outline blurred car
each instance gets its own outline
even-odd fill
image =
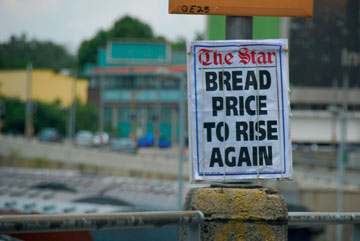
[[[159,140],[158,145],[159,148],[167,148],[171,147],[171,141],[167,140]]]
[[[77,135],[76,133],[74,144],[78,146],[92,146],[93,144],[93,136],[92,132],[83,130],[78,132],[77,131]]]
[[[93,138],[93,145],[97,147],[99,147],[107,145],[109,141],[109,134],[105,132],[99,132],[95,133],[95,134]]]
[[[131,153],[137,153],[137,146],[135,142],[135,141],[130,138],[113,138],[115,139],[111,139],[109,143],[109,150],[122,152]]]
[[[152,147],[154,144],[154,136],[153,134],[149,134],[144,137],[139,138],[138,141],[138,146],[141,147]]]
[[[53,142],[60,142],[62,138],[61,137],[58,133],[56,129],[54,128],[45,128],[41,130],[39,134],[39,139],[40,141]]]

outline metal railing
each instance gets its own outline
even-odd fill
[[[353,224],[354,228],[353,233],[353,240],[360,240],[360,212],[288,212],[288,225],[299,225],[310,224],[317,225],[321,224],[325,225],[338,224],[336,225],[343,224]]]
[[[137,212],[119,213],[97,214],[63,214],[41,215],[4,215],[0,216],[0,233],[25,233],[48,232],[91,230],[115,229],[130,228],[154,227],[173,226],[185,226],[189,227],[188,236],[188,240],[196,241],[200,240],[200,225],[204,220],[204,216],[202,212],[198,211],[176,211],[174,212]],[[360,240],[360,212],[288,212],[288,225],[321,224],[325,225],[334,224],[354,224],[354,229],[353,240]]]
[[[159,227],[168,226],[185,226],[189,227],[189,231],[187,232],[188,240],[192,240],[196,241],[200,240],[200,223],[204,221],[204,215],[199,211],[175,211],[173,212],[135,212],[119,213],[97,214],[62,214],[40,215],[0,215],[0,233],[12,234],[13,233],[26,233],[49,232],[69,231],[117,229],[128,228]]]
[[[305,224],[360,224],[360,212],[289,212],[289,217],[288,224],[296,225]]]

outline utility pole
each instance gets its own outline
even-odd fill
[[[159,74],[156,79],[156,96],[157,100],[156,101],[155,111],[154,126],[154,140],[155,146],[159,146],[158,145],[160,138],[160,132],[161,114],[161,100],[162,78],[160,74]]]
[[[253,17],[249,17],[231,16],[226,16],[226,40],[237,39],[252,39],[253,25]]]
[[[25,128],[24,133],[27,139],[28,139],[32,136],[33,132],[32,123],[32,88],[32,64],[31,62],[27,64],[26,83],[26,101],[25,120]]]
[[[69,115],[68,126],[68,140],[69,144],[68,149],[68,154],[66,164],[66,170],[69,170],[70,166],[71,153],[72,147],[72,140],[75,132],[76,124],[76,86],[77,78],[76,74],[74,74],[71,85],[71,94],[72,92],[71,99],[71,104],[69,107],[68,111]]]
[[[338,154],[338,178],[337,201],[337,212],[342,212],[343,200],[343,189],[344,169],[344,159],[346,148],[345,149],[346,143],[345,144],[346,134],[346,126],[348,106],[349,79],[348,75],[349,74],[345,73],[343,81],[343,101],[340,122],[341,120],[341,127],[340,140]],[[341,241],[342,239],[342,225],[337,225],[336,235],[336,239],[337,241]]]
[[[71,109],[70,130],[69,136],[71,139],[74,135],[76,131],[76,94],[77,82],[77,78],[76,73],[73,77],[72,82],[72,94],[71,99],[72,97],[71,107]]]
[[[245,16],[247,17],[241,16],[226,16],[226,40],[239,39],[252,39],[253,31],[253,17],[251,16]],[[251,182],[245,182],[243,183],[251,184]]]
[[[5,114],[6,109],[5,102],[6,101],[2,101],[0,98],[0,134],[2,134],[2,129],[4,125],[3,117]],[[0,97],[1,99],[1,94]]]
[[[136,92],[134,91],[132,92],[131,93],[130,110],[130,130],[131,128],[130,133],[131,139],[133,139],[136,143],[137,139],[137,117],[138,119],[136,108]]]
[[[98,130],[99,132],[103,132],[104,128],[104,102],[103,98],[104,86],[105,74],[105,70],[102,70],[100,74],[99,83],[99,117]]]
[[[180,90],[179,111],[179,138],[178,169],[178,210],[182,210],[183,204],[183,197],[182,193],[183,189],[183,169],[184,155],[183,151],[185,146],[185,120],[186,122],[185,113],[185,108],[186,86],[186,78],[183,74],[179,74]]]
[[[332,88],[333,102],[331,106],[329,108],[331,115],[331,140],[333,149],[335,155],[337,152],[337,124],[338,108],[337,103],[338,105],[338,81],[335,77],[332,82]]]

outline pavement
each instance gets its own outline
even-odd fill
[[[73,147],[66,143],[59,144],[57,143],[44,143],[34,139],[26,140],[25,138],[0,135],[0,155],[9,157],[20,158],[40,158],[59,163],[68,164],[88,165],[100,168],[106,168],[110,170],[122,170],[123,176],[144,177],[150,177],[154,179],[169,179],[176,180],[178,175],[178,158],[179,154],[177,146],[167,149],[151,148],[140,148],[138,154],[129,154],[116,152],[95,148]],[[310,167],[295,162],[294,174],[293,179],[303,188],[337,189],[337,173],[335,169],[330,169],[326,166]],[[344,188],[350,190],[360,190],[360,181],[358,171],[351,169],[345,171],[344,182]],[[183,178],[188,180],[189,170],[189,164],[186,158],[183,164]]]
[[[117,152],[113,152],[108,150],[97,148],[75,147],[67,143],[50,143],[40,142],[36,139],[32,139],[28,140],[22,137],[17,137],[0,135],[0,155],[10,157],[28,159],[35,159],[40,158],[44,160],[62,163],[66,166],[73,164],[90,165],[96,167],[103,168],[118,169],[130,173],[142,173],[153,176],[164,176],[177,178],[178,172],[178,149],[175,147],[167,149],[149,148],[139,149],[138,154],[130,154]],[[183,177],[187,179],[189,171],[188,163],[185,158],[183,169]]]

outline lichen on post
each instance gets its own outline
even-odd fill
[[[288,214],[286,202],[277,192],[277,190],[268,188],[212,188],[194,188],[189,191],[187,195],[184,207],[185,210],[199,210],[204,213],[205,218],[205,222],[201,224],[201,240],[212,241],[264,240],[287,240],[287,226]],[[180,240],[186,241],[186,227],[180,230]]]

